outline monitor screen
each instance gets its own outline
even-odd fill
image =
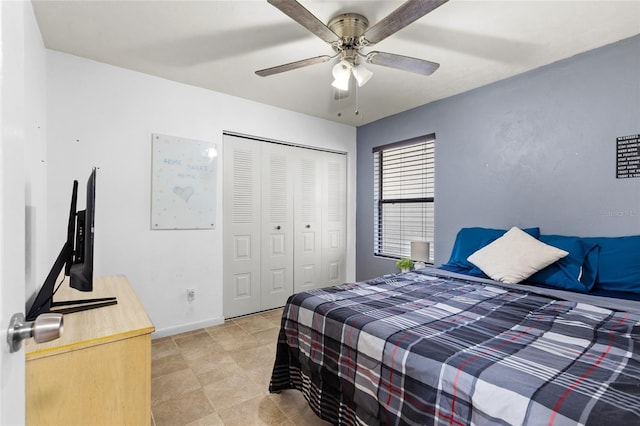
[[[74,254],[74,258],[70,273],[70,286],[78,290],[88,292],[93,290],[93,260],[94,238],[95,198],[96,171],[94,168],[87,182],[86,195],[86,205],[85,210],[77,212],[75,249]]]

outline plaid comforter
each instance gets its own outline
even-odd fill
[[[504,288],[496,285],[435,277],[416,272],[381,277],[370,281],[314,290],[291,296],[284,310],[270,390],[299,389],[320,417],[335,424],[490,425],[550,425],[585,424],[614,426],[640,424],[640,316]]]

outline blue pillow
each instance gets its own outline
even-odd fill
[[[598,272],[594,289],[599,289],[640,293],[640,234],[635,236],[617,237],[596,237],[584,238],[583,240],[596,243],[600,246],[599,265]]]
[[[455,268],[458,270],[465,270],[465,274],[484,278],[488,278],[480,269],[467,260],[467,258],[481,248],[489,244],[505,234],[508,230],[474,227],[469,228],[463,228],[458,232],[449,261],[442,266]],[[538,238],[540,234],[539,228],[534,228],[522,229],[533,237]]]
[[[598,270],[598,260],[600,251],[597,243],[592,241],[586,241],[579,237],[575,237],[556,235],[540,235],[539,240],[544,243],[567,251],[570,254],[563,258],[534,274],[526,280],[527,282],[543,284],[556,288],[582,292],[586,292],[592,289],[595,283]]]

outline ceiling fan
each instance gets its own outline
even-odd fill
[[[365,53],[361,50],[385,39],[448,1],[449,0],[408,0],[376,24],[370,27],[366,17],[353,13],[340,14],[331,19],[326,25],[295,0],[266,0],[271,4],[330,45],[336,53],[332,56],[322,55],[256,71],[256,75],[264,77],[328,61],[340,56],[340,60],[332,69],[334,79],[333,86],[342,91],[347,91],[352,74],[358,85],[363,86],[373,74],[358,61],[360,57],[367,63],[394,68],[424,75],[430,75],[440,67],[438,63],[401,55],[376,51]]]

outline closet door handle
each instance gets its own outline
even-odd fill
[[[281,229],[281,225],[280,227],[279,225],[275,227],[276,230],[280,230]]]
[[[304,227],[308,229],[311,227],[310,224],[308,224]]]

